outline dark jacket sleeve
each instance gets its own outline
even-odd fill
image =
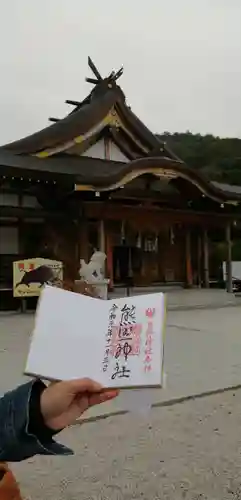
[[[39,381],[29,382],[6,394],[0,400],[0,461],[14,462],[23,460],[35,455],[69,455],[74,453],[63,445],[57,443],[52,439],[54,433],[45,427],[40,410],[40,396],[45,387],[43,383]]]

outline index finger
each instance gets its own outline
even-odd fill
[[[69,386],[70,390],[76,394],[79,393],[85,392],[94,393],[99,392],[103,390],[103,386],[97,382],[91,379],[87,378],[82,378],[84,379],[75,379],[65,383],[70,385]]]

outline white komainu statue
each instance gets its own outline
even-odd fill
[[[79,272],[80,278],[90,284],[95,288],[97,295],[101,298],[107,298],[107,288],[108,280],[105,280],[104,271],[104,266],[106,258],[106,253],[99,251],[95,251],[92,256],[88,264],[86,263],[84,259],[80,259],[80,267]],[[104,288],[103,285],[106,281],[106,285]]]
[[[88,264],[86,263],[84,259],[80,259],[80,267],[79,272],[80,278],[84,280],[88,283],[94,284],[94,283],[98,284],[98,282],[103,282],[105,277],[104,274],[104,266],[106,258],[106,254],[103,252],[99,251],[95,251],[92,256]]]

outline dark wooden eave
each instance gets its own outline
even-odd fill
[[[67,184],[80,184],[86,187],[86,191],[91,185],[93,190],[111,190],[114,185],[122,181],[128,174],[136,172],[137,176],[146,173],[152,173],[153,169],[163,169],[177,174],[177,178],[191,187],[193,185],[195,189],[218,202],[222,203],[227,202],[241,202],[241,187],[222,185],[208,181],[197,171],[188,167],[183,163],[169,158],[157,157],[150,157],[134,160],[128,163],[124,163],[85,157],[77,157],[64,155],[41,159],[34,157],[13,154],[11,151],[6,151],[2,149],[0,152],[0,176],[30,177],[33,178],[55,179]]]

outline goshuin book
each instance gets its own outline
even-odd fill
[[[165,299],[163,293],[158,293],[108,300],[101,300],[53,287],[48,286],[42,291],[37,310],[35,323],[25,371],[26,375],[36,376],[49,380],[64,380],[87,377],[99,382],[106,388],[120,388],[161,387],[163,382],[163,355],[165,316]]]

